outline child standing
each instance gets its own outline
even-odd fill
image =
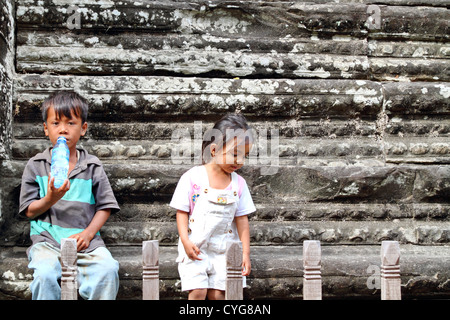
[[[73,92],[60,92],[44,100],[42,108],[44,132],[54,146],[59,136],[66,137],[70,153],[68,178],[60,188],[54,188],[54,177],[50,176],[50,169],[52,146],[29,160],[24,170],[21,187],[19,213],[30,219],[30,237],[33,245],[27,250],[30,268],[34,270],[33,280],[30,286],[33,300],[60,300],[61,290],[58,281],[61,277],[60,254],[60,243],[62,238],[72,238],[77,239],[79,295],[85,299],[115,299],[118,291],[119,280],[118,275],[119,264],[111,255],[100,236],[99,231],[111,214],[119,211],[119,207],[101,163],[97,157],[90,155],[82,147],[77,147],[77,143],[87,130],[87,121],[88,105],[85,99]]]
[[[235,172],[243,166],[245,157],[249,154],[252,144],[252,138],[250,129],[244,116],[233,114],[224,117],[215,124],[212,130],[206,133],[203,143],[203,165],[194,167],[183,174],[179,181],[170,204],[173,208],[177,209],[177,226],[179,234],[178,255],[179,271],[183,291],[189,291],[188,298],[193,300],[200,299],[224,299],[225,295],[226,265],[225,254],[227,241],[241,241],[243,248],[243,276],[249,275],[251,270],[250,253],[250,237],[248,215],[256,210],[247,185],[244,179]]]

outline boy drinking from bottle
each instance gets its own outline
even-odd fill
[[[42,106],[43,124],[45,134],[53,145],[30,159],[24,170],[21,187],[19,213],[30,219],[30,237],[33,245],[27,250],[30,268],[34,270],[33,280],[30,286],[33,300],[60,300],[61,291],[58,281],[61,277],[60,254],[60,243],[62,238],[73,238],[77,240],[77,254],[79,294],[84,299],[98,299],[111,300],[116,298],[119,284],[118,271],[119,265],[106,248],[99,231],[111,214],[120,210],[107,177],[99,159],[76,145],[80,138],[86,134],[88,107],[87,101],[75,92],[59,92],[45,99]],[[60,188],[55,188],[50,172],[52,149],[60,135],[65,137],[70,151],[68,177]]]

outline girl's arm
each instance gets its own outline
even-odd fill
[[[235,218],[236,226],[238,231],[239,237],[242,243],[243,251],[243,263],[242,265],[243,269],[242,276],[248,276],[251,272],[250,249],[250,234],[248,216],[244,215],[245,216],[239,216]]]
[[[189,213],[177,209],[176,221],[177,219],[177,227],[180,239],[184,247],[186,253],[188,257],[192,260],[202,260],[198,256],[200,252],[199,248],[193,243],[190,240],[188,236],[188,225]]]

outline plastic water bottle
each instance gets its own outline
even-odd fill
[[[57,141],[52,150],[51,169],[51,176],[55,178],[54,183],[54,187],[57,188],[61,187],[66,179],[67,179],[69,167],[69,160],[70,152],[67,144],[66,137],[60,136]]]

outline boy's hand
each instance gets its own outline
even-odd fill
[[[185,244],[183,241],[183,245],[186,253],[189,258],[189,259],[194,260],[203,260],[197,256],[200,254],[200,250],[192,241],[188,240],[187,240]]]
[[[87,228],[81,232],[77,234],[72,235],[68,238],[73,238],[77,240],[77,251],[81,251],[86,249],[89,247],[90,243],[95,236],[99,231],[109,217],[111,213],[111,209],[102,209],[97,211],[94,216]]]
[[[64,196],[70,187],[70,182],[67,178],[63,184],[60,188],[54,188],[54,178],[49,175],[47,189],[47,194],[42,198],[38,200],[32,202],[28,207],[25,214],[28,218],[33,219],[37,217],[47,211]]]
[[[72,238],[77,240],[77,251],[79,252],[83,250],[88,248],[91,240],[92,240],[92,237],[87,234],[87,232],[83,231],[83,232],[69,236],[69,238]]]
[[[55,178],[50,176],[49,175],[48,182],[47,195],[51,203],[55,203],[61,199],[70,188],[70,180],[66,179],[63,184],[60,188],[55,188],[54,183]]]

